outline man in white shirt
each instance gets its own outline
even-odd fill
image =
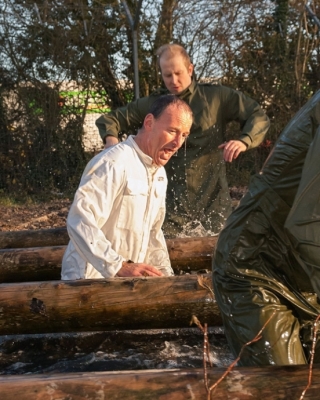
[[[117,276],[123,277],[134,276],[167,276],[173,274],[165,241],[161,228],[165,217],[165,200],[167,185],[167,179],[164,166],[185,141],[189,134],[193,119],[191,109],[184,101],[173,95],[163,95],[154,102],[144,120],[142,127],[135,136],[130,136],[127,140],[105,150],[92,159],[88,164],[84,172],[68,216],[67,225],[70,241],[63,258],[62,267],[62,280],[107,278]]]

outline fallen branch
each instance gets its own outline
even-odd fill
[[[211,394],[212,390],[216,388],[222,380],[224,380],[226,376],[230,373],[239,360],[240,360],[243,353],[247,346],[248,346],[258,341],[262,338],[262,335],[261,335],[263,331],[269,323],[276,313],[276,309],[272,314],[265,323],[261,329],[254,338],[250,341],[243,345],[238,356],[231,364],[224,373],[221,378],[219,378],[210,388],[209,387],[207,400],[211,400]]]
[[[194,314],[192,317],[191,324],[193,323],[197,325],[199,329],[203,332],[204,337],[203,348],[203,358],[204,378],[205,386],[208,392],[208,388],[207,369],[207,361],[209,362],[210,366],[211,367],[212,367],[212,363],[210,357],[210,352],[208,339],[207,332],[207,323],[205,323],[203,327],[198,319]]]
[[[314,360],[315,350],[316,342],[317,340],[318,324],[320,318],[320,314],[319,314],[316,319],[314,323],[313,338],[311,354],[311,358],[309,368],[308,383],[306,387],[303,391],[301,395],[300,400],[303,400],[306,392],[310,388],[312,380],[312,376]]]

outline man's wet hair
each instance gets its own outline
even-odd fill
[[[174,43],[172,44],[167,44],[163,45],[157,49],[156,53],[158,66],[160,67],[160,61],[161,57],[165,54],[170,57],[172,57],[176,55],[181,55],[184,61],[186,68],[189,68],[190,64],[192,63],[189,55],[183,46]]]
[[[188,114],[191,116],[191,117],[193,121],[193,113],[189,105],[183,100],[176,96],[172,94],[166,94],[168,95],[163,95],[159,97],[154,101],[149,110],[149,113],[153,115],[155,119],[158,119],[162,114],[169,106],[174,105],[183,110]]]

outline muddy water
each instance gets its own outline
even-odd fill
[[[78,372],[99,371],[129,370],[171,368],[201,368],[203,364],[203,333],[197,328],[146,330],[77,333],[59,334],[0,336],[0,375],[18,374]],[[210,355],[213,366],[224,367],[228,366],[233,359],[227,345],[222,327],[208,328],[208,338],[210,346]]]

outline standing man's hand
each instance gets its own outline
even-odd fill
[[[239,140],[231,140],[218,146],[219,149],[223,149],[223,157],[226,162],[231,162],[238,157],[238,155],[242,152],[246,151],[247,147],[246,144]]]
[[[113,136],[110,135],[106,137],[105,142],[104,149],[111,147],[111,146],[116,144],[119,143],[118,137],[117,139],[115,136]]]
[[[118,272],[117,275],[119,277],[130,277],[145,276],[158,277],[163,276],[163,273],[156,268],[150,265],[142,263],[123,262],[122,267]]]

